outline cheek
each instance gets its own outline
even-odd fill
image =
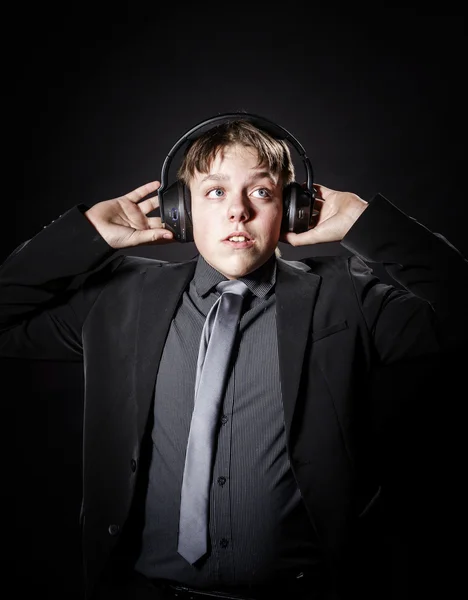
[[[207,246],[210,242],[210,240],[216,230],[213,220],[207,212],[202,210],[198,206],[192,210],[192,220],[194,241],[199,245]]]
[[[270,218],[268,223],[267,228],[271,235],[275,237],[279,236],[282,220],[282,209],[278,209],[272,214]]]
[[[202,214],[201,215],[200,207],[195,204],[192,202],[191,212],[193,229],[196,230],[200,230],[202,226],[205,221]]]

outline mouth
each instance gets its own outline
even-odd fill
[[[254,239],[246,232],[236,231],[228,235],[222,242],[226,244],[233,248],[238,249],[243,249],[252,247],[254,244]]]

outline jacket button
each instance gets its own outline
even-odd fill
[[[137,463],[135,459],[131,459],[131,468],[132,472],[135,472],[137,467]]]
[[[118,534],[120,529],[119,525],[116,524],[112,524],[108,526],[108,531],[111,536],[114,536]]]

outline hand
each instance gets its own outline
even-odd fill
[[[318,213],[313,219],[311,227],[308,231],[301,233],[285,232],[279,240],[294,246],[299,246],[320,243],[341,241],[357,219],[367,207],[368,203],[354,193],[337,191],[315,183],[316,196],[313,209]]]
[[[143,199],[160,187],[160,182],[154,181],[137,188],[123,196],[113,199],[99,202],[86,211],[85,215],[99,233],[112,248],[118,249],[143,245],[162,244],[174,241],[172,232],[162,227],[161,217],[146,217],[148,213],[160,206],[157,196]]]

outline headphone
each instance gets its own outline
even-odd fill
[[[167,182],[170,165],[176,153],[182,145],[195,140],[207,131],[219,124],[240,119],[248,121],[261,130],[269,134],[276,139],[289,141],[301,157],[305,166],[307,177],[306,189],[295,180],[283,188],[283,214],[281,231],[300,233],[308,230],[314,212],[313,207],[315,196],[315,190],[313,186],[313,170],[304,148],[296,138],[284,128],[270,120],[255,114],[239,112],[221,114],[204,120],[186,132],[174,145],[168,154],[163,164],[158,192],[161,221],[164,226],[173,232],[175,239],[180,242],[193,242],[193,229],[191,211],[191,198],[189,188],[178,180],[168,186]]]

